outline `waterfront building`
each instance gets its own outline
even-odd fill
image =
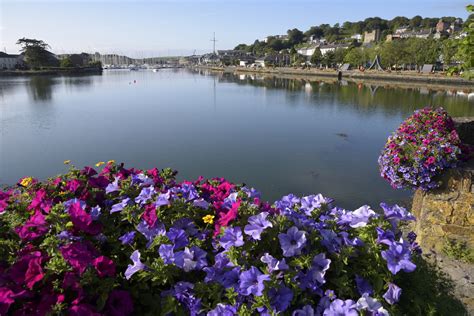
[[[313,44],[308,46],[302,47],[297,49],[297,53],[303,56],[310,57],[312,56],[317,48],[321,46],[318,44]]]
[[[4,52],[0,52],[0,70],[13,70],[19,64],[20,60],[20,55],[11,55]]]
[[[356,34],[355,34],[350,37],[351,39],[355,39],[357,42],[361,42],[363,39],[363,35],[358,33]]]

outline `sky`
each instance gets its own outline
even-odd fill
[[[17,53],[19,48],[16,44],[17,39],[24,37],[40,39],[48,43],[54,53],[73,53],[84,52],[117,53],[139,58],[157,56],[198,54],[212,51],[212,39],[214,31],[217,40],[215,49],[230,49],[241,43],[251,44],[256,39],[263,39],[266,35],[285,34],[288,29],[295,27],[305,32],[312,25],[341,23],[345,21],[357,21],[376,16],[387,19],[397,16],[405,16],[410,18],[416,15],[427,17],[455,16],[465,19],[468,15],[465,8],[469,1],[453,0],[296,0],[114,0],[0,0],[0,50],[9,53]]]

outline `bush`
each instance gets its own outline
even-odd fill
[[[272,205],[261,201],[259,191],[219,179],[176,182],[174,171],[126,169],[110,160],[99,173],[89,167],[79,170],[72,167],[68,173],[42,182],[29,178],[22,178],[17,186],[0,193],[0,314],[12,313],[23,315],[67,314],[72,315],[170,315],[230,315],[237,314],[244,315],[280,313],[298,315],[335,315],[337,311],[356,316],[358,312],[374,315],[385,315],[396,310],[396,304],[403,292],[397,285],[402,272],[412,272],[416,267],[411,258],[420,252],[412,232],[404,239],[398,227],[400,221],[414,220],[413,216],[402,207],[381,204],[383,212],[379,214],[366,205],[352,212],[334,207],[331,199],[316,194],[300,198],[290,194]]]
[[[443,170],[455,167],[460,159],[462,145],[451,118],[444,109],[440,108],[435,109],[425,108],[417,111],[402,123],[394,134],[390,136],[378,160],[381,176],[388,180],[393,187],[398,189],[405,188],[414,190],[419,188],[426,190],[437,188],[440,184],[439,178]]]

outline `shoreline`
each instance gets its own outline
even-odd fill
[[[428,74],[419,74],[412,72],[400,73],[394,72],[390,73],[371,71],[361,72],[357,70],[349,70],[347,71],[341,71],[343,80],[360,81],[378,81],[390,83],[403,83],[424,84],[471,88],[474,89],[474,81],[458,77],[449,77],[438,75]],[[309,79],[319,77],[333,78],[338,79],[339,71],[335,70],[303,69],[285,68],[266,68],[258,69],[239,67],[228,67],[196,66],[189,68],[217,71],[228,73],[241,74],[251,74],[272,75],[276,77],[285,77],[297,79]]]
[[[85,74],[102,74],[103,70],[102,68],[90,67],[79,67],[75,68],[59,68],[40,70],[6,70],[0,71],[0,77],[23,76],[49,75],[78,75]]]

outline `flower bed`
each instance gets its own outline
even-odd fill
[[[460,158],[462,145],[451,118],[443,108],[433,109],[428,107],[417,111],[402,123],[394,134],[390,136],[378,160],[380,168],[381,176],[388,180],[393,187],[399,189],[405,188],[415,190],[419,188],[426,191],[440,186],[439,176],[443,170],[455,167]]]
[[[419,251],[413,232],[404,238],[398,228],[399,221],[415,220],[403,207],[381,204],[383,212],[377,213],[368,206],[349,211],[333,206],[333,201],[320,195],[312,195],[300,198],[290,194],[272,205],[262,201],[257,190],[218,179],[176,182],[174,171],[126,169],[110,160],[98,174],[93,168],[71,169],[68,173],[43,182],[28,178],[22,178],[17,187],[0,193],[0,314],[37,315],[64,313],[70,315],[140,315],[144,314],[163,315],[245,315],[281,313],[291,315],[356,315],[360,312],[372,315],[387,315],[398,310],[396,304],[403,292],[396,284],[401,273],[413,271],[416,267],[412,260]]]

